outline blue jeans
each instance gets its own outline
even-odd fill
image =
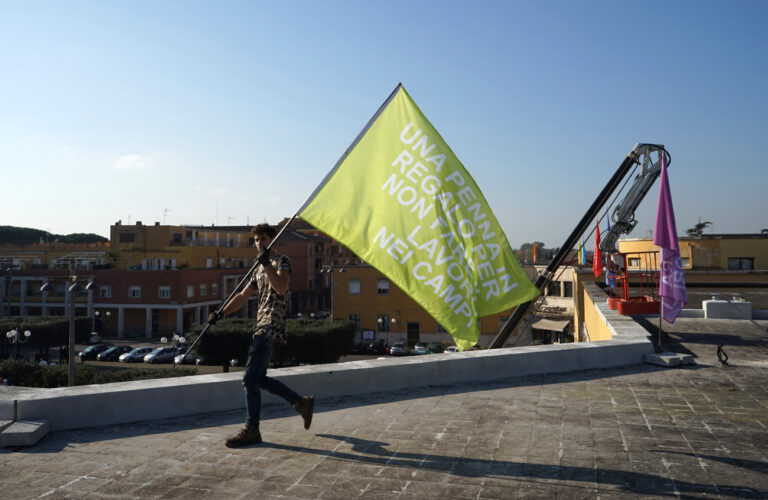
[[[274,350],[274,342],[263,335],[254,335],[249,351],[243,378],[243,383],[246,394],[246,425],[258,427],[260,420],[261,396],[261,388],[281,397],[293,405],[301,400],[301,396],[281,382],[265,375]]]

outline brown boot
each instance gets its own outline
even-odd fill
[[[304,396],[301,400],[293,405],[293,408],[300,414],[304,421],[304,428],[309,430],[312,420],[314,404],[314,396]]]
[[[260,432],[258,427],[252,427],[247,425],[242,429],[238,433],[227,438],[226,443],[225,441],[226,446],[232,448],[262,443]]]

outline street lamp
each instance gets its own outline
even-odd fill
[[[177,365],[176,359],[179,355],[184,353],[179,352],[180,350],[180,346],[186,344],[186,338],[175,333],[174,333],[171,340],[164,336],[160,339],[162,343],[168,343],[169,341],[173,341],[173,346],[175,349],[175,353],[173,359],[173,369]]]
[[[334,279],[334,264],[329,266],[323,266],[320,270],[321,273],[330,273],[330,313],[329,320],[334,320],[334,286],[335,288]],[[344,268],[340,268],[339,271],[341,273],[345,272]]]
[[[168,343],[169,341],[173,341],[174,343],[174,347],[178,347],[178,346],[186,343],[186,338],[175,333],[174,333],[171,339],[168,339],[168,338],[164,336],[160,339],[162,343]]]
[[[68,289],[69,295],[69,328],[68,351],[68,386],[75,386],[74,363],[75,339],[75,311],[76,293],[86,290],[92,290],[97,287],[92,278],[88,282],[85,288],[77,282],[78,276],[72,275],[67,278],[71,284]],[[54,290],[54,288],[47,279],[39,290],[42,292],[49,292]]]
[[[23,341],[22,338],[22,333],[16,329],[7,332],[6,336],[9,342],[10,343],[15,345],[14,352],[14,359],[18,358],[18,354],[19,344],[22,344],[28,342],[32,334],[30,330],[25,330],[23,333]]]
[[[92,327],[92,335],[99,335],[102,328],[102,324],[109,320],[111,316],[111,312],[107,311],[103,313],[98,310],[94,312]],[[98,320],[99,326],[98,331],[96,325]]]

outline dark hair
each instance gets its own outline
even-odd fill
[[[252,230],[253,235],[265,235],[272,239],[276,236],[276,230],[271,225],[264,223],[256,225]]]

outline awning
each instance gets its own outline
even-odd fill
[[[562,332],[568,326],[571,320],[569,319],[562,320],[558,319],[552,319],[535,316],[530,326],[537,329]]]

